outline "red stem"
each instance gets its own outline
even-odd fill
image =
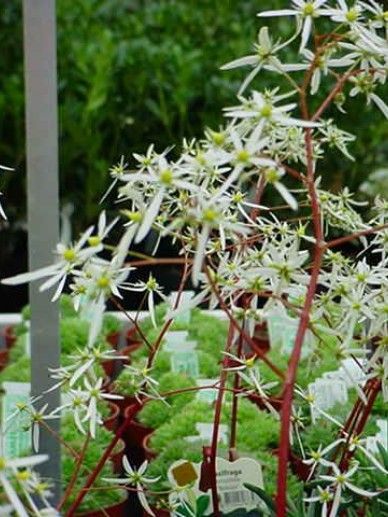
[[[211,445],[210,464],[209,462],[211,477],[211,489],[213,508],[213,517],[220,517],[220,512],[217,488],[216,463],[217,449],[219,430],[221,415],[224,392],[227,377],[227,373],[226,369],[228,360],[226,355],[222,364],[221,376],[220,376],[219,389],[215,406],[215,413],[214,417],[212,441]],[[229,325],[229,329],[225,351],[228,352],[231,350],[233,343],[234,329],[231,323]]]
[[[74,515],[77,509],[82,502],[88,491],[93,484],[112,452],[117,443],[129,425],[135,415],[141,407],[141,403],[135,403],[127,413],[127,417],[117,431],[109,446],[105,450],[93,471],[89,475],[83,488],[80,490],[78,495],[69,509],[67,514],[69,517]]]

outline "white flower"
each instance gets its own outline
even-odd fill
[[[97,403],[103,400],[117,400],[123,398],[119,395],[112,394],[102,391],[103,378],[99,378],[94,385],[90,384],[87,378],[85,378],[84,381],[85,390],[88,398],[87,407],[87,411],[83,421],[89,421],[89,431],[92,438],[95,438],[96,432],[96,425],[102,423],[101,416],[98,410]]]
[[[124,160],[124,156],[121,156],[120,161],[115,165],[110,168],[109,171],[110,174],[113,179],[113,181],[103,196],[100,202],[101,203],[103,202],[112,190],[116,184],[118,180],[122,178],[122,177],[127,171],[128,173],[127,168],[128,164]]]
[[[318,490],[319,494],[315,496],[309,497],[304,499],[305,502],[311,502],[313,503],[318,502],[322,504],[321,517],[327,517],[328,515],[328,505],[333,499],[333,493],[327,488],[324,489],[319,486],[318,485]]]
[[[308,42],[313,26],[313,20],[321,16],[326,16],[330,14],[328,10],[322,8],[327,1],[328,0],[292,0],[293,9],[286,9],[262,12],[257,15],[260,17],[295,16],[302,24],[302,29],[300,51],[304,49]]]
[[[154,478],[146,477],[145,474],[149,463],[145,460],[140,467],[136,471],[130,464],[126,456],[124,456],[122,461],[125,473],[125,477],[121,479],[110,478],[106,478],[105,481],[116,484],[120,484],[133,486],[136,488],[139,501],[147,514],[153,516],[155,515],[151,509],[146,498],[144,485],[155,483],[161,478],[158,477]]]
[[[280,41],[274,43],[270,37],[268,27],[262,27],[259,32],[258,37],[258,43],[254,43],[255,54],[236,59],[221,67],[222,70],[228,70],[244,66],[253,66],[253,70],[247,77],[242,84],[238,92],[238,96],[242,94],[253,79],[262,69],[271,69],[282,71],[283,67],[281,61],[275,56],[278,52],[289,44],[289,40],[280,44]]]
[[[330,9],[331,19],[339,23],[346,23],[352,27],[356,26],[361,19],[362,9],[362,5],[356,2],[352,2],[351,8],[346,4],[345,0],[337,0],[337,9]]]
[[[341,500],[342,492],[347,489],[363,497],[375,497],[380,492],[369,492],[356,486],[352,483],[349,480],[357,470],[359,465],[357,463],[346,472],[341,472],[335,464],[332,467],[335,475],[320,475],[319,477],[323,480],[331,482],[330,487],[335,491],[332,505],[329,517],[336,517]]]
[[[132,185],[132,188],[139,184],[146,184],[150,187],[154,187],[154,194],[149,204],[136,236],[135,242],[138,243],[144,239],[150,230],[158,213],[165,196],[171,192],[181,189],[190,191],[197,190],[197,187],[187,180],[185,170],[167,161],[164,155],[160,155],[155,166],[149,167],[147,171],[131,174],[127,174],[122,177],[123,181],[127,181],[128,185]]]
[[[276,102],[290,95],[274,95],[272,99],[257,91],[253,91],[252,96],[250,100],[243,100],[243,105],[227,108],[225,108],[226,116],[239,119],[253,119],[258,120],[258,126],[265,127],[270,124],[279,124],[280,126],[315,127],[320,127],[319,123],[297,119],[290,117],[288,113],[296,107],[296,103],[292,103],[281,106],[275,106]]]
[[[308,479],[310,479],[313,475],[315,470],[318,465],[322,465],[326,467],[332,466],[334,464],[323,457],[335,447],[340,443],[336,441],[331,444],[322,450],[321,444],[316,451],[310,451],[310,459],[306,460],[302,460],[304,464],[311,466],[311,468]]]
[[[29,468],[48,460],[48,455],[42,455],[37,455],[12,459],[7,459],[3,457],[0,457],[0,482],[4,490],[6,497],[11,504],[18,517],[28,517],[28,512],[17,494],[9,478],[12,479],[18,468]]]
[[[32,430],[32,438],[33,448],[36,453],[39,449],[39,443],[40,427],[45,420],[51,420],[59,418],[59,415],[57,415],[52,412],[47,414],[45,413],[48,407],[48,404],[44,404],[40,410],[36,410],[32,407],[31,409],[27,409],[30,418]]]
[[[35,271],[21,274],[1,280],[4,285],[17,285],[37,280],[42,278],[49,277],[40,287],[40,291],[44,291],[58,284],[57,288],[52,298],[52,302],[58,299],[64,287],[68,275],[75,271],[76,267],[81,265],[88,260],[91,256],[96,254],[102,250],[102,245],[88,247],[84,247],[93,232],[93,225],[83,233],[78,242],[71,246],[67,246],[62,243],[57,244],[56,253],[59,259],[56,263],[36,270]]]
[[[136,282],[138,283],[129,284],[122,288],[130,291],[139,292],[143,292],[147,293],[147,299],[148,309],[150,314],[151,320],[155,328],[157,327],[155,316],[155,303],[154,299],[155,293],[166,302],[168,302],[168,298],[162,293],[162,287],[158,283],[150,272],[147,282],[142,281]]]

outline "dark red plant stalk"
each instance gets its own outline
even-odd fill
[[[90,433],[88,433],[85,440],[81,451],[75,465],[74,470],[69,483],[63,496],[57,507],[57,510],[60,511],[70,496],[77,479],[83,461],[89,444],[90,438]]]
[[[126,418],[121,426],[120,426],[111,442],[102,455],[96,466],[88,477],[83,488],[79,492],[75,500],[69,509],[67,516],[73,516],[86,495],[98,476],[119,440],[131,422],[134,416],[135,416],[142,406],[141,402],[134,404],[128,412]]]
[[[220,377],[219,388],[215,406],[215,412],[213,424],[213,433],[210,454],[209,466],[211,477],[211,489],[213,508],[213,513],[214,517],[219,517],[220,513],[217,488],[216,464],[217,448],[222,407],[224,392],[227,376],[226,368],[229,362],[227,356],[225,356],[222,364],[222,368]],[[233,344],[233,338],[235,333],[233,325],[230,323],[225,351],[229,353],[232,348]]]

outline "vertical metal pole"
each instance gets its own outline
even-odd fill
[[[28,226],[29,264],[30,270],[52,263],[53,259],[52,251],[59,238],[58,163],[57,69],[56,62],[56,23],[55,0],[23,0],[25,77],[28,209]],[[41,394],[51,385],[48,368],[59,367],[60,361],[58,307],[51,302],[47,293],[39,293],[37,285],[30,285],[31,323],[31,366],[32,396]],[[58,501],[60,494],[60,445],[53,435],[41,428],[40,451],[49,455],[49,461],[43,464],[39,470],[42,476],[51,478],[55,482],[54,501]],[[37,404],[38,409],[47,402],[50,410],[60,405],[60,394],[56,391],[44,396]],[[59,431],[59,423],[56,419],[47,422],[55,431]]]

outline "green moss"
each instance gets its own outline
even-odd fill
[[[139,421],[148,427],[155,429],[159,427],[167,421],[172,419],[181,409],[193,400],[195,396],[195,392],[188,392],[164,398],[164,401],[156,400],[149,402],[142,410],[137,417]],[[191,387],[196,384],[193,380],[184,375],[174,373],[170,372],[165,374],[160,378],[158,389],[160,393],[168,392]]]
[[[151,438],[150,442],[151,448],[159,452],[163,451],[165,447],[169,445],[175,440],[189,436],[197,435],[196,424],[200,422],[212,422],[214,411],[212,407],[203,402],[198,401],[194,401],[187,405],[177,414],[175,416],[172,421],[167,422],[157,429]],[[227,421],[225,414],[226,410],[224,410],[223,420]]]

